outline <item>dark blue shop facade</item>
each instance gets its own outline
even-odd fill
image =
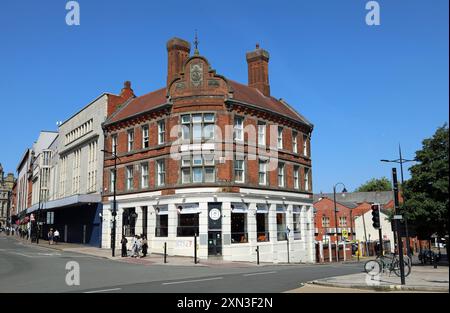
[[[101,247],[102,222],[102,218],[101,214],[102,210],[101,196],[97,194],[88,194],[86,195],[75,195],[68,197],[35,205],[27,210],[27,215],[33,215],[35,221],[31,223],[40,223],[40,238],[47,239],[47,234],[50,229],[58,230],[60,234],[60,241],[70,243],[84,244],[97,247]]]

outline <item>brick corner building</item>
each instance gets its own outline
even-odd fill
[[[198,257],[205,259],[215,255],[231,261],[255,261],[258,245],[262,262],[287,262],[287,239],[291,262],[314,262],[314,226],[310,142],[313,125],[284,101],[271,97],[268,71],[269,53],[257,45],[255,50],[246,54],[248,69],[248,85],[241,84],[217,73],[206,58],[200,54],[196,46],[192,56],[190,43],[176,37],[167,42],[168,63],[167,86],[141,96],[133,97],[118,106],[103,124],[105,136],[105,149],[118,154],[116,172],[113,157],[105,155],[103,179],[103,220],[102,247],[111,248],[111,206],[115,179],[117,199],[117,220],[116,243],[124,235],[143,234],[147,236],[151,251],[161,253],[166,242],[169,255],[194,256],[194,236],[198,235]]]

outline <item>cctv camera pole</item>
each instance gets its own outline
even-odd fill
[[[405,286],[404,258],[403,260],[403,246],[398,219],[395,219],[395,224],[397,233],[398,243],[398,248],[399,262],[401,278],[401,284]],[[397,216],[399,209],[399,199],[398,190],[397,173],[396,168],[392,168],[393,185],[394,197],[394,207],[395,213]]]

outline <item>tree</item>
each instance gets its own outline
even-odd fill
[[[410,168],[411,178],[406,182],[404,187],[405,205],[402,209],[403,213],[414,225],[420,238],[423,239],[429,239],[432,234],[437,233],[440,238],[448,234],[449,216],[448,218],[449,196],[449,129],[447,123],[438,128],[434,135],[430,138],[426,139],[422,142],[422,149],[416,152],[416,160],[418,163]]]
[[[358,192],[362,192],[383,191],[391,191],[392,189],[392,185],[388,178],[384,177],[383,177],[379,179],[374,178],[370,180],[363,184],[354,191]]]

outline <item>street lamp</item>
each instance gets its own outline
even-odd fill
[[[336,249],[336,257],[337,263],[339,260],[339,249],[338,236],[337,227],[338,223],[337,218],[337,214],[336,195],[336,188],[338,185],[342,185],[343,187],[342,193],[346,193],[348,191],[343,183],[338,183],[333,186],[334,207],[335,223],[335,231]]]
[[[111,154],[113,156],[114,160],[114,169],[113,174],[114,172],[113,191],[113,208],[112,212],[113,220],[113,225],[111,233],[111,241],[112,257],[116,256],[115,255],[115,251],[116,231],[116,217],[117,213],[116,202],[116,191],[117,169],[117,159],[121,159],[117,156],[116,152],[117,150],[117,143],[114,147],[114,152],[112,152],[105,150],[101,150],[102,152]]]
[[[399,163],[400,167],[402,190],[403,203],[405,203],[405,198],[403,190],[404,186],[403,165],[403,163],[411,162],[415,162],[417,160],[413,159],[413,160],[404,159],[403,160],[400,143],[399,146],[399,159],[391,160],[384,159],[380,160],[381,162],[394,163]],[[406,241],[407,255],[411,257],[411,252],[409,238],[408,225],[406,216],[404,217],[405,223]]]

